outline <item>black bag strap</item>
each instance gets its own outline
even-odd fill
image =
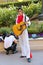
[[[26,21],[26,14],[25,16],[25,23]]]
[[[25,16],[25,23],[26,21],[26,14]],[[29,20],[28,19],[28,21],[29,21]]]

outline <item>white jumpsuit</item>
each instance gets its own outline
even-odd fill
[[[26,56],[26,58],[30,58],[30,48],[29,41],[28,32],[26,28],[21,35],[19,37],[19,41],[21,48],[22,56]],[[26,22],[28,22],[29,18],[29,17],[26,16]],[[25,21],[25,14],[23,14],[23,21]],[[29,26],[31,24],[30,20],[29,22]],[[16,20],[17,22],[17,19]],[[27,24],[27,26],[28,26],[28,25]]]

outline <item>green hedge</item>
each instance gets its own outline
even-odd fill
[[[37,33],[35,34],[39,33],[42,33],[43,31],[43,23],[40,23],[40,24],[34,21],[34,23],[33,21],[30,27],[28,27],[28,32],[31,33]]]
[[[0,3],[0,7],[9,7],[9,5],[13,5],[18,7],[22,5],[28,6],[26,5],[33,3],[31,2],[36,3],[40,2],[38,1],[40,0],[27,0],[29,1],[17,2],[9,2],[1,4]]]
[[[40,2],[36,3],[38,4],[32,3],[28,6],[24,6],[22,7],[24,11],[27,16],[31,17],[35,14],[40,14],[41,12],[42,7],[41,2],[39,3]]]
[[[15,23],[16,13],[17,15],[16,9],[11,7],[9,8],[2,8],[4,9],[0,8],[0,27],[3,26],[1,27],[5,26],[9,26]]]
[[[2,34],[6,32],[6,33],[10,33],[12,31],[11,28],[7,27],[1,27],[0,30],[0,34]]]

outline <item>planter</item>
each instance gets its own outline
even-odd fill
[[[43,37],[43,33],[40,33],[36,35],[40,36],[38,37]]]
[[[29,32],[28,36],[29,34],[29,38],[36,38],[43,37],[43,33],[34,34],[30,34]]]
[[[29,38],[37,38],[38,37],[37,34],[28,34],[29,36]]]
[[[37,38],[37,34],[32,34],[32,38]]]

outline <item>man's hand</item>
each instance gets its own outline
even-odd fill
[[[17,45],[18,41],[18,40],[14,40],[14,41]]]

